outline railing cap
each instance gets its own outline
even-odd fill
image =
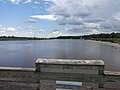
[[[36,64],[65,64],[69,65],[67,64],[74,65],[92,65],[99,66],[104,65],[104,62],[101,60],[80,60],[66,59],[50,59],[38,58],[36,62]]]

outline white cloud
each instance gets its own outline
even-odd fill
[[[43,29],[31,26],[27,28],[22,28],[21,30],[21,27],[18,27],[18,31],[17,29],[15,33],[14,31],[14,33],[15,36],[26,37],[43,37],[44,31],[46,30],[43,30]],[[19,28],[20,28],[20,29],[19,30]]]
[[[62,34],[63,33],[59,30],[53,30],[52,33],[51,37],[52,35],[52,37],[61,36]]]
[[[33,1],[31,0],[7,0],[13,3],[11,4],[18,4],[22,2],[25,3],[31,3]]]
[[[38,9],[38,5],[39,7],[39,9],[46,10],[47,15],[37,15],[29,16],[33,19],[29,19],[26,21],[24,22],[31,23],[36,23],[36,19],[52,21],[54,21],[58,23],[58,25],[66,25],[64,26],[60,26],[64,28],[61,29],[68,28],[69,31],[72,35],[72,33],[77,34],[90,32],[93,33],[107,32],[120,31],[120,0],[73,0],[36,0],[7,0],[10,1],[14,4],[24,3],[28,3],[33,2],[33,4],[37,6],[33,6]],[[36,28],[29,28],[29,31],[32,32],[32,30],[36,32],[40,31],[41,32],[45,31],[44,30]],[[61,31],[53,31],[52,34],[60,35],[58,34],[61,33]],[[4,29],[1,25],[2,29],[0,29],[4,31]],[[36,4],[42,4],[41,6]],[[45,5],[49,5],[46,7]],[[50,5],[47,4],[52,4]],[[64,30],[62,33],[63,34]]]
[[[45,37],[44,33],[46,31],[40,28],[31,26],[27,28],[17,27],[9,27],[1,26],[0,29],[0,35],[3,36],[12,36],[25,37]]]
[[[73,2],[73,0],[63,0],[65,1],[61,0],[55,0],[54,5],[55,3],[55,5],[49,8],[49,12],[56,15],[71,16],[84,16],[82,17],[87,16],[90,14],[88,7],[87,9],[87,6],[83,5],[84,4],[80,1],[82,0],[77,0]]]
[[[41,3],[37,1],[33,2],[36,4],[40,4]]]
[[[6,30],[6,28],[1,26],[0,28],[0,32],[5,32]]]
[[[65,24],[74,25],[82,25],[83,23],[83,19],[79,17],[80,18],[75,17],[71,17],[73,16],[66,18],[62,16],[57,16],[56,23],[57,21],[59,25],[67,25]]]
[[[36,23],[37,22],[33,19],[28,19],[23,22],[30,24]]]
[[[44,30],[42,29],[38,30],[41,32],[44,32]]]
[[[114,14],[111,18],[114,18],[116,20],[120,20],[120,12],[118,12]]]
[[[59,34],[61,32],[57,31],[54,31],[51,33],[55,34]]]
[[[15,28],[11,27],[7,27],[1,26],[0,29],[0,35],[5,36],[13,36],[15,32]]]
[[[110,18],[100,24],[101,31],[102,30],[106,30],[111,32],[114,31],[120,31],[120,21],[112,18]]]
[[[84,26],[88,29],[99,29],[100,28],[100,24],[98,23],[85,23]]]
[[[17,27],[16,30],[22,30],[22,27]]]
[[[33,1],[31,0],[27,0],[23,3],[31,3]]]
[[[10,1],[14,4],[18,4],[23,0],[8,0]]]
[[[29,17],[39,19],[41,19],[45,20],[54,21],[57,19],[54,15],[34,15]]]
[[[106,32],[120,31],[120,1],[118,0],[74,0],[76,1],[70,0],[44,0],[47,2],[51,2],[54,4],[47,10],[49,13],[49,14],[53,15],[57,18],[56,19],[55,21],[60,25],[69,25],[70,28],[68,29],[70,34],[74,33],[74,34],[87,32],[91,33],[95,33]]]
[[[56,22],[57,20],[58,24],[63,25],[69,24],[72,25],[80,25],[85,23],[86,22],[92,23],[95,22],[99,22],[103,20],[104,19],[99,18],[101,17],[93,16],[94,13],[92,12],[96,11],[93,9],[95,9],[94,7],[98,5],[98,6],[103,3],[104,0],[97,0],[99,1],[93,0],[74,0],[76,1],[70,0],[44,0],[47,2],[52,2],[53,4],[49,9],[48,7],[48,11],[52,16],[53,14],[56,18]]]
[[[16,29],[12,27],[8,27],[7,30],[7,31],[14,32],[15,30]]]
[[[43,29],[31,26],[27,28],[26,29],[26,30],[36,32],[44,32],[44,30]]]

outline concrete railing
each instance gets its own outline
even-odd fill
[[[115,83],[119,84],[120,82],[120,72],[104,71],[104,66],[105,68],[104,62],[101,60],[75,60],[57,59],[45,59],[39,58],[36,62],[36,68],[25,68],[7,67],[0,67],[0,81],[4,81],[12,83],[15,82],[13,85],[16,85],[16,83],[19,83],[19,85],[25,86],[27,82],[33,83],[32,85],[31,84],[27,84],[28,86],[30,85],[32,86],[34,83],[34,87],[35,85],[36,90],[40,90],[42,87],[42,90],[44,90],[43,88],[49,87],[53,89],[44,89],[47,90],[54,90],[56,87],[56,81],[68,81],[83,82],[83,87],[77,87],[78,90],[82,88],[82,90],[107,90],[112,90],[111,88],[107,89],[105,88],[105,84],[109,82],[110,83]],[[90,82],[89,84],[88,86],[87,84],[89,83],[86,82]],[[95,85],[91,84],[94,83]],[[97,82],[97,86],[96,84]],[[88,88],[89,85],[89,87],[89,89]]]
[[[73,74],[75,70],[97,70],[99,75],[100,73],[102,75],[104,72],[104,62],[101,60],[74,60],[70,59],[72,60],[62,59],[43,59],[39,58],[36,62],[36,70],[39,72],[43,72],[45,71],[41,69],[50,69],[48,71],[51,69],[55,70],[56,68],[58,71],[58,72],[62,70],[72,70],[71,74],[72,72]],[[70,73],[69,71],[68,73]],[[78,72],[79,74],[79,71]]]

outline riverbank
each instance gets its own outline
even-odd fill
[[[114,38],[94,38],[91,40],[101,41],[105,42],[118,43],[120,44],[120,39]]]
[[[116,47],[120,47],[120,44],[119,43],[115,43],[102,41],[91,40],[87,40],[87,41],[100,43],[112,46]]]

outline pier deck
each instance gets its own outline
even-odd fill
[[[0,88],[7,88],[2,90],[10,90],[8,89],[6,85],[10,86],[9,85],[18,87],[22,86],[23,87],[30,87],[30,90],[55,90],[57,86],[56,83],[56,81],[67,81],[78,82],[82,82],[82,86],[74,88],[75,90],[113,90],[114,86],[118,89],[119,88],[120,90],[120,87],[116,87],[119,86],[120,86],[120,72],[108,71],[106,71],[104,70],[105,66],[104,62],[101,60],[75,60],[57,59],[48,59],[38,58],[36,62],[36,68],[31,68],[5,67],[0,67]],[[107,86],[113,85],[112,88],[106,87],[106,83],[110,85]],[[11,90],[15,90],[16,89],[9,89]],[[95,73],[90,73],[93,71]],[[86,84],[89,83],[90,83],[90,85]],[[47,89],[46,88],[44,89],[44,87],[47,87]],[[18,89],[16,90],[21,90],[22,89]],[[70,86],[66,86],[66,88],[68,87]],[[53,89],[48,89],[51,88]],[[24,90],[23,88],[22,90]]]

